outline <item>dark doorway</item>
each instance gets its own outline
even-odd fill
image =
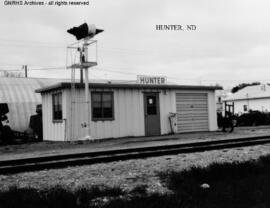
[[[159,93],[145,93],[144,96],[144,104],[145,122],[145,135],[148,136],[160,135],[160,117],[159,98]]]

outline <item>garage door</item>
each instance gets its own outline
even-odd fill
[[[210,130],[209,129],[208,112],[208,102],[207,93],[176,93],[176,101],[177,123],[177,129],[179,133],[184,132],[206,131]]]

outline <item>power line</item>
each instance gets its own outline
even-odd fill
[[[66,68],[65,66],[61,67],[50,67],[36,68],[29,68],[29,64],[28,66],[28,70],[27,68],[28,71],[43,70],[49,70],[47,71],[52,70],[65,70]],[[0,71],[23,71],[23,69],[4,69],[0,69]],[[1,65],[0,67],[1,68]]]
[[[0,43],[0,47],[39,47],[58,48],[66,48],[66,45],[68,45],[64,43],[48,42],[37,41],[23,40],[16,40],[4,39],[0,39],[0,41],[11,42],[11,43],[6,44]],[[108,48],[108,47],[105,49],[102,48],[98,50],[111,53],[117,53],[131,55],[158,55],[156,54],[166,55],[154,50],[143,50],[127,48],[118,48],[112,47],[114,48]],[[33,45],[28,45],[31,44]]]
[[[24,45],[18,45],[18,44],[16,45],[12,44],[14,45],[10,44],[4,44],[0,43],[0,47],[6,47],[21,48],[27,48],[25,47],[34,48],[40,48],[38,47],[50,48],[57,49],[55,48],[61,49],[65,49],[66,47],[61,46],[57,46],[41,45],[28,45],[30,44]]]
[[[202,81],[259,81],[257,80],[262,81],[270,81],[270,77],[269,79],[240,79],[234,80],[218,79],[199,79]],[[93,69],[97,70],[101,70],[103,71],[117,73],[131,75],[138,75],[138,73],[134,72],[127,72],[115,70],[112,70],[106,69],[102,67],[94,67]],[[167,76],[165,77],[176,80],[180,80],[193,81],[198,81],[198,79],[193,79],[187,78],[181,79],[173,77]]]
[[[58,67],[49,67],[45,68],[47,67],[41,68],[29,68],[29,70],[64,70],[67,68],[65,66],[62,66]]]
[[[15,42],[20,42],[21,43],[22,42],[31,43],[46,44],[59,44],[58,42],[50,42],[40,41],[26,40],[20,40],[16,39],[18,40],[10,39],[0,38],[0,41]],[[65,44],[66,43],[61,43],[61,44]]]
[[[21,44],[22,43],[26,43],[30,44],[28,43],[35,44],[40,44],[44,45],[45,44],[53,46],[58,46],[67,48],[66,47],[67,43],[61,42],[63,43],[55,42],[49,42],[41,41],[25,40],[19,40],[0,38],[0,41],[11,42],[17,42]],[[142,52],[146,53],[150,51],[149,50],[145,51],[147,50],[132,49],[128,48],[118,48],[112,47],[114,48],[104,49],[101,50],[112,50],[129,51],[138,52]],[[157,51],[153,51],[151,52],[155,52]]]
[[[24,64],[15,64],[5,63],[1,62],[0,64],[8,66],[22,66]]]
[[[256,81],[270,81],[270,79],[238,79],[234,80],[228,79],[200,79],[182,78],[178,78],[169,76],[165,76],[168,78],[173,80],[184,81],[199,81],[197,80],[204,81],[216,82],[220,81],[239,82],[244,82],[251,81],[249,82]],[[91,69],[94,70],[103,71],[107,72],[129,75],[138,75],[138,73],[136,72],[130,72],[117,70],[113,70],[102,67],[95,67]],[[28,70],[30,71],[47,70],[45,71],[56,70],[66,70],[66,66],[56,66],[54,67],[47,67],[33,68],[28,67]],[[0,71],[18,71],[23,72],[23,70],[21,69],[5,69],[7,70],[2,69]],[[141,73],[139,74],[149,76],[149,74]],[[127,67],[126,69],[128,69]],[[1,68],[1,65],[0,67]]]

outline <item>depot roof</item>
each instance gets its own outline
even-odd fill
[[[219,90],[223,88],[219,86],[205,86],[185,85],[167,85],[169,84],[163,85],[155,85],[137,84],[131,83],[133,84],[129,84],[123,83],[125,84],[117,83],[89,83],[89,88],[95,88],[124,89],[149,89],[170,90],[175,90],[179,89],[192,90]],[[36,90],[35,92],[39,93],[43,93],[57,90],[62,89],[71,88],[71,83],[69,82],[62,82],[57,84],[41,88]],[[82,83],[73,83],[75,84],[75,88],[84,88],[86,84]]]

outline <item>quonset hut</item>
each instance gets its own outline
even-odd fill
[[[201,131],[217,131],[217,122],[215,96],[215,90],[222,88],[215,86],[192,86],[161,84],[121,84],[107,82],[109,83],[89,83],[90,96],[89,108],[90,110],[90,131],[91,137],[95,139],[112,138],[134,136],[141,136],[164,135],[164,134]],[[37,90],[35,91],[42,94],[43,122],[43,137],[45,140],[64,141],[70,141],[84,138],[86,129],[86,125],[88,118],[87,112],[84,107],[85,103],[85,93],[84,84],[76,83],[73,85],[70,83],[64,82]],[[172,124],[168,116],[175,115],[175,119]]]
[[[12,78],[0,77],[0,103],[7,103],[9,108],[9,113],[7,114],[9,122],[8,125],[14,130],[24,132],[29,126],[29,122],[30,116],[36,113],[36,105],[41,103],[41,98],[40,94],[35,93],[36,89],[57,83],[61,80],[57,79],[50,79],[28,78]]]

